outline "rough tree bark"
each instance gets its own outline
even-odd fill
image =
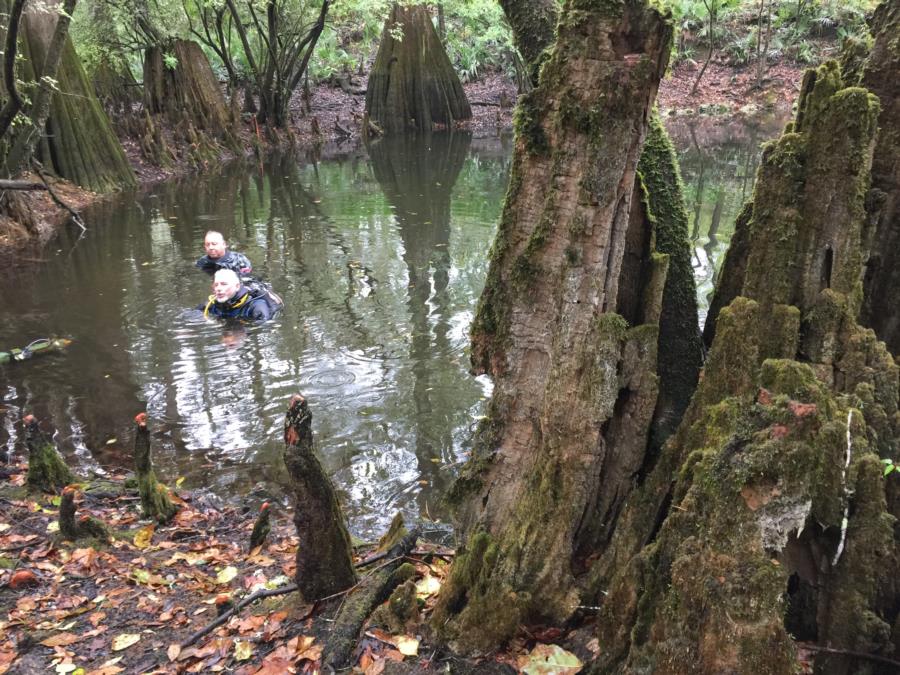
[[[26,480],[28,487],[45,492],[56,493],[77,480],[57,451],[53,443],[39,428],[36,418],[32,415],[27,415],[24,419],[28,452],[28,470]]]
[[[40,91],[31,94],[34,102],[29,114],[38,124],[38,128],[27,129],[18,137],[7,164],[11,170],[14,163],[18,170],[26,166],[32,154],[28,149],[29,143],[47,168],[85,188],[103,192],[135,185],[135,177],[106,115],[86,77],[70,38],[63,36],[58,67],[52,75],[57,81],[58,95],[53,95],[52,89],[47,91],[46,102],[49,106],[49,116],[39,113],[38,106],[44,98]],[[23,61],[22,80],[36,82],[45,75],[44,66],[57,22],[55,12],[38,11],[29,6],[23,15],[21,32]],[[46,125],[46,133],[38,138]]]
[[[656,250],[670,256],[660,322],[659,353],[667,355],[659,364],[660,388],[657,409],[651,429],[648,461],[652,463],[662,445],[677,426],[689,402],[697,382],[702,364],[703,350],[697,329],[698,311],[681,178],[671,141],[659,120],[654,115],[638,166],[656,228]],[[527,63],[535,86],[540,65],[548,55],[556,33],[558,6],[553,0],[502,0],[501,5],[513,31],[515,43]]]
[[[389,134],[413,130],[431,131],[436,124],[450,126],[457,121],[471,118],[471,110],[460,82],[433,27],[428,9],[424,5],[406,6],[395,4],[385,24],[377,56],[369,76],[366,97],[366,111],[369,118]],[[402,29],[402,39],[397,39],[393,33]]]
[[[871,237],[875,245],[870,248],[865,280],[865,299],[862,316],[863,323],[873,328],[895,356],[900,355],[900,312],[896,311],[898,294],[900,294],[900,79],[897,75],[900,70],[900,41],[893,39],[900,30],[900,1],[888,0],[878,7],[874,15],[871,28],[876,39],[871,54],[865,63],[861,84],[879,97],[882,107],[872,169],[872,188],[867,209],[875,223]]]
[[[135,418],[136,427],[134,443],[134,451],[135,473],[137,478],[142,510],[144,517],[153,519],[161,523],[166,523],[174,517],[178,510],[178,506],[172,503],[166,486],[158,482],[152,465],[151,452],[150,434],[147,424],[148,418],[146,413],[139,413]]]
[[[178,39],[174,39],[169,42],[149,47],[145,52],[144,67],[144,106],[153,115],[162,114],[174,124],[191,123],[196,129],[204,131],[216,138],[231,138],[231,124],[228,106],[217,79],[206,56],[196,42]],[[172,68],[166,62],[166,56],[173,56],[177,61]]]
[[[658,319],[668,257],[653,250],[653,234],[641,200],[633,200],[638,161],[658,83],[668,59],[672,28],[647,2],[630,1],[593,4],[569,2],[563,7],[555,46],[543,66],[538,87],[521,99],[517,112],[517,138],[508,194],[492,254],[488,277],[472,329],[472,359],[475,370],[492,374],[495,384],[488,419],[454,495],[468,546],[458,558],[435,613],[434,626],[462,651],[488,649],[510,635],[521,621],[565,619],[579,602],[573,576],[581,561],[576,554],[592,550],[609,532],[600,512],[614,518],[643,458],[657,394],[656,356]]]
[[[347,589],[356,584],[356,575],[352,561],[350,539],[334,488],[314,452],[311,424],[312,416],[306,399],[298,394],[291,399],[284,423],[284,437],[285,443],[284,460],[291,478],[294,494],[294,523],[298,533],[299,543],[297,551],[295,580],[302,598],[308,603]]]
[[[882,343],[856,323],[862,288],[864,206],[878,113],[878,100],[862,88],[844,88],[837,65],[830,62],[804,78],[797,117],[782,137],[765,149],[752,204],[741,217],[743,244],[730,256],[730,286],[741,295],[724,303],[704,375],[676,435],[665,448],[660,462],[625,510],[609,548],[594,567],[594,589],[610,589],[598,621],[601,652],[593,672],[713,673],[791,672],[797,665],[792,636],[843,650],[890,655],[897,641],[898,585],[890,571],[896,567],[899,552],[892,525],[900,511],[896,490],[882,480],[880,457],[897,457],[898,425],[898,369]],[[822,653],[817,658],[817,672],[861,672],[851,656]]]
[[[15,61],[18,50],[18,33],[22,14],[26,0],[14,0],[10,8],[6,2],[0,3],[0,12],[8,16],[7,26],[2,30],[4,46],[3,63],[3,86],[1,91],[6,100],[0,111],[0,139],[3,139],[15,116],[22,108],[24,104],[18,92],[15,77]]]

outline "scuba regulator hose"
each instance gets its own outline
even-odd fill
[[[14,348],[8,351],[0,351],[0,364],[8,363],[27,360],[36,355],[50,353],[63,350],[71,344],[72,340],[65,338],[40,338],[33,341],[24,348]]]

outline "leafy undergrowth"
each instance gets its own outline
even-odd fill
[[[78,494],[78,519],[89,514],[104,521],[115,534],[110,543],[93,540],[66,541],[59,535],[59,496],[27,494],[24,485],[26,466],[5,467],[8,480],[0,480],[0,673],[66,673],[104,675],[123,673],[236,673],[240,675],[317,672],[330,628],[343,600],[342,596],[312,605],[302,604],[296,592],[274,594],[241,607],[241,601],[260,591],[288,586],[293,578],[297,541],[288,513],[276,514],[264,545],[247,550],[255,515],[233,508],[211,509],[185,495],[173,496],[181,508],[171,524],[159,526],[141,519],[139,497],[132,493]],[[354,672],[378,675],[391,663],[390,672],[436,670],[470,671],[475,666],[429,645],[426,624],[454,552],[421,542],[413,556],[418,616],[404,631],[392,632],[370,620],[354,654]],[[507,650],[488,656],[493,672],[574,673],[582,666],[577,656],[545,642],[562,642],[562,630],[530,627]],[[233,613],[227,620],[201,637],[196,636],[230,608]],[[360,579],[379,564],[361,565]],[[360,560],[375,556],[361,546]]]

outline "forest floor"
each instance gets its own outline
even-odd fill
[[[345,593],[322,603],[305,604],[295,592],[275,595],[239,608],[209,632],[219,612],[259,591],[282,588],[293,580],[297,539],[287,514],[274,513],[271,532],[262,545],[248,551],[255,514],[230,507],[219,509],[176,488],[170,492],[181,508],[169,525],[158,525],[141,518],[139,497],[124,488],[124,475],[104,484],[105,493],[93,497],[90,490],[80,495],[78,517],[89,514],[104,521],[115,534],[112,541],[66,541],[58,534],[59,497],[26,492],[24,464],[5,467],[0,495],[0,673],[75,673],[79,675],[115,675],[119,673],[234,673],[238,675],[316,672],[332,624],[345,598]],[[370,620],[352,656],[353,672],[371,675],[433,671],[464,673],[513,673],[550,657],[567,660],[573,673],[597,646],[585,626],[567,636],[562,630],[530,626],[507,648],[477,661],[458,658],[430,644],[427,621],[454,551],[420,541],[408,560],[414,564],[418,615],[397,631]],[[373,544],[357,548],[360,581],[385,562],[361,563],[372,554]],[[567,644],[577,655],[551,643]]]

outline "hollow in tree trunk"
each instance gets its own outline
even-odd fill
[[[460,503],[459,516],[468,544],[456,561],[435,613],[434,624],[443,636],[465,652],[489,649],[512,634],[521,621],[564,620],[579,604],[573,576],[582,562],[580,554],[590,551],[610,533],[600,512],[614,518],[643,458],[657,394],[656,355],[659,312],[669,258],[653,250],[653,235],[635,179],[652,103],[669,55],[671,27],[649,3],[634,1],[588,5],[569,1],[562,9],[555,46],[541,70],[539,85],[519,102],[516,124],[517,137],[509,187],[487,279],[472,328],[472,360],[475,370],[492,374],[496,386],[470,462],[453,496]]]
[[[366,111],[369,118],[389,134],[412,130],[430,131],[437,125],[450,126],[455,122],[471,118],[471,110],[460,82],[433,26],[428,9],[424,5],[406,6],[395,4],[385,24],[377,56],[368,80],[366,96]],[[402,30],[402,39],[397,35]]]

